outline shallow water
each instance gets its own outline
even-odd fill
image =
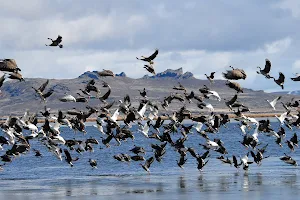
[[[259,139],[263,146],[269,143],[265,156],[270,156],[259,166],[252,164],[247,172],[241,169],[237,170],[233,167],[223,164],[215,158],[219,154],[212,152],[208,163],[202,172],[197,171],[196,160],[188,154],[188,159],[183,169],[178,167],[176,161],[180,157],[171,146],[167,145],[167,151],[161,164],[155,161],[151,166],[151,174],[149,175],[142,169],[138,162],[132,161],[129,165],[115,160],[111,157],[118,153],[128,153],[134,145],[143,146],[147,149],[146,158],[152,157],[153,153],[149,145],[157,141],[152,139],[145,140],[139,133],[135,134],[135,141],[129,140],[116,147],[116,142],[112,140],[110,148],[106,148],[101,142],[100,135],[94,127],[88,126],[86,135],[79,133],[75,134],[66,127],[62,127],[62,136],[67,139],[77,138],[76,139],[92,137],[97,138],[101,144],[94,146],[95,150],[93,153],[85,152],[81,155],[75,152],[71,152],[73,157],[79,157],[78,161],[74,162],[74,167],[70,167],[64,160],[60,161],[37,140],[30,141],[32,148],[39,149],[44,156],[40,158],[35,157],[33,152],[20,156],[11,163],[4,166],[4,170],[0,172],[0,198],[19,199],[94,199],[100,197],[104,199],[202,199],[230,199],[234,198],[253,199],[271,198],[276,199],[298,199],[299,183],[299,172],[298,167],[290,166],[278,159],[285,153],[290,154],[288,147],[279,148],[275,143],[275,139],[260,134]],[[237,141],[242,140],[241,132],[235,123],[230,123],[227,129],[223,128],[220,133],[210,135],[211,139],[216,137],[222,139],[230,155],[242,156],[249,152]],[[199,144],[206,141],[196,133],[188,134],[188,139],[185,143],[187,147],[192,147],[200,154],[205,152]],[[92,169],[88,162],[89,158],[96,159],[98,163],[98,169]],[[300,162],[299,148],[290,155]],[[287,139],[291,138],[293,133],[287,130]],[[175,133],[172,137],[173,141],[181,136]],[[276,131],[279,124],[273,122],[272,126]]]

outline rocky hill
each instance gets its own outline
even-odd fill
[[[194,91],[196,95],[200,95],[199,88],[206,84],[213,90],[217,91],[221,97],[223,101],[208,100],[218,111],[228,111],[224,103],[224,99],[230,99],[236,92],[225,85],[225,80],[215,80],[214,84],[210,85],[208,80],[200,80],[195,78],[191,72],[183,72],[182,68],[175,70],[169,69],[154,76],[145,76],[139,79],[128,78],[124,72],[116,75],[116,77],[109,77],[103,78],[98,76],[96,72],[86,72],[74,79],[50,79],[49,85],[47,86],[46,91],[50,88],[54,88],[54,94],[48,98],[47,105],[54,112],[60,109],[62,110],[69,109],[74,107],[83,108],[87,105],[86,103],[62,103],[58,99],[66,94],[70,94],[76,97],[80,88],[83,89],[86,83],[91,79],[95,79],[97,85],[101,90],[102,95],[108,90],[102,87],[102,79],[111,86],[112,90],[109,100],[117,102],[127,94],[129,94],[133,103],[133,106],[137,106],[141,98],[138,90],[146,88],[149,99],[159,104],[162,102],[163,98],[172,92],[177,92],[171,89],[179,82],[187,88],[188,92]],[[37,78],[25,78],[26,82],[11,81],[6,81],[1,88],[0,105],[1,116],[6,116],[10,114],[21,115],[27,108],[32,112],[38,112],[43,109],[45,104],[39,100],[31,86],[38,87],[47,79]],[[244,93],[239,94],[238,99],[251,109],[254,112],[262,111],[263,112],[272,112],[266,100],[271,100],[278,95],[261,91],[254,91],[250,89],[244,89]],[[186,103],[175,102],[170,105],[169,113],[183,105],[186,105],[188,109],[196,113],[200,112],[195,103]],[[100,100],[96,98],[89,101],[88,105],[96,106],[101,105]],[[282,100],[284,102],[292,98],[294,95],[285,95]],[[284,111],[279,101],[278,112]],[[239,83],[243,86],[243,80]]]

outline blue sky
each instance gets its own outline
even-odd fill
[[[286,90],[298,89],[299,83],[290,80],[294,73],[300,72],[300,0],[250,0],[246,1],[234,0],[229,1],[223,0],[208,1],[204,0],[168,0],[164,1],[156,0],[149,1],[133,0],[89,0],[85,1],[75,0],[45,0],[7,1],[1,0],[0,22],[2,27],[0,33],[0,53],[2,58],[15,58],[25,77],[64,78],[73,78],[88,70],[95,70],[110,69],[117,73],[124,71],[127,75],[134,78],[141,77],[147,73],[143,68],[144,63],[135,59],[136,56],[149,55],[157,48],[161,49],[155,64],[157,73],[168,68],[175,69],[182,67],[184,71],[191,71],[198,78],[204,78],[204,74],[215,70],[217,78],[222,78],[221,74],[231,65],[238,68],[243,68],[248,75],[248,79],[239,83],[244,87],[269,91],[276,91],[281,89],[274,82],[256,74],[256,66],[264,66],[265,58],[271,59],[272,65],[271,75],[277,77],[280,71],[286,75]],[[63,36],[64,49],[45,47],[44,43],[49,43],[47,37],[56,38],[58,34]]]

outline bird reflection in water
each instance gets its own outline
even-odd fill
[[[180,176],[179,179],[179,188],[180,192],[184,192],[186,188],[186,181],[184,176]]]

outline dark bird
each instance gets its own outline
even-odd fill
[[[240,92],[243,93],[243,90],[239,83],[235,82],[232,82],[227,80],[226,83],[226,84],[228,87],[233,89],[237,91],[238,94]]]
[[[206,78],[210,81],[211,84],[214,83],[214,79],[213,81],[214,77],[214,74],[217,72],[210,72],[212,73],[208,76],[209,75],[205,74]]]
[[[149,169],[154,160],[154,157],[150,157],[150,158],[146,160],[144,164],[140,164],[144,170],[148,172],[148,174],[150,174],[150,170]]]
[[[264,76],[266,76],[264,77],[268,79],[272,78],[269,74],[269,73],[271,69],[271,64],[270,60],[266,59],[265,60],[265,67],[264,69],[260,69],[262,68],[258,66],[257,68],[259,68],[259,71],[257,71],[257,74],[262,74]]]
[[[89,159],[89,163],[92,168],[97,168],[97,161],[93,159]]]
[[[291,80],[296,81],[300,81],[300,74],[296,73],[295,76],[297,77],[291,78]]]
[[[18,71],[22,71],[21,70],[16,63],[17,62],[13,59],[3,59],[1,60],[0,61],[0,71],[13,72],[17,73]]]
[[[281,72],[279,72],[279,77],[280,78],[276,79],[273,77],[275,83],[281,87],[283,89],[284,89],[284,85],[285,77],[283,73]]]
[[[103,69],[103,71],[99,72],[100,71],[97,72],[100,77],[107,77],[108,76],[115,77],[115,75],[111,70],[107,70]]]
[[[68,150],[66,149],[64,149],[64,151],[66,158],[65,159],[68,164],[72,167],[73,167],[73,165],[72,161],[77,161],[78,159],[79,158],[72,159],[72,158]]]
[[[57,39],[55,40],[54,40],[50,38],[46,38],[50,40],[51,40],[52,43],[50,45],[44,44],[47,46],[59,46],[59,48],[63,48],[63,45],[59,43],[63,42],[62,41],[62,36],[58,35]]]
[[[144,65],[143,69],[144,67],[146,70],[154,75],[156,74],[154,67],[151,65]]]
[[[145,98],[147,97],[146,94],[147,96],[146,89],[144,87],[143,91],[139,90],[138,90],[141,96]]]
[[[136,59],[141,60],[147,62],[149,62],[150,65],[153,65],[154,64],[153,60],[155,59],[159,52],[159,51],[157,48],[154,53],[148,57],[142,56],[141,57],[141,58],[136,57]]]
[[[224,78],[228,79],[229,80],[233,80],[246,79],[247,76],[244,70],[242,69],[234,69],[232,70],[227,70],[227,72],[225,73],[223,73]],[[231,65],[230,67],[232,68]]]
[[[36,89],[35,87],[32,87],[42,100],[45,102],[47,97],[51,96],[54,91],[55,90],[51,89],[46,93],[43,93],[45,89],[49,83],[49,79],[44,83],[40,86],[40,87]]]
[[[18,80],[21,82],[21,81],[25,81],[25,80],[22,75],[23,74],[21,74],[18,72],[14,72],[10,74],[9,74],[8,78]]]

